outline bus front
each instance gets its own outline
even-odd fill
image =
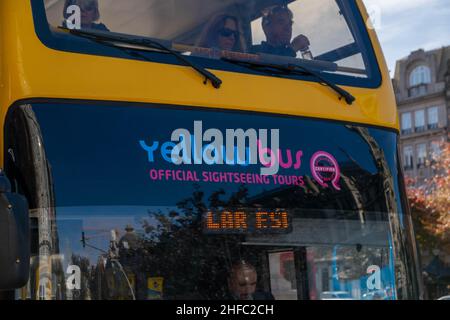
[[[395,102],[388,71],[373,29],[367,28],[367,16],[362,1],[332,0],[190,0],[4,1],[1,8],[9,11],[2,21],[18,36],[6,38],[8,67],[2,71],[9,93],[1,98],[5,123],[3,153],[3,166],[14,191],[27,197],[30,209],[31,241],[31,268],[28,284],[14,293],[17,299],[76,299],[203,300],[418,299],[421,294],[414,237],[397,150],[398,128]]]

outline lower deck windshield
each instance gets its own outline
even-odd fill
[[[8,122],[15,127],[8,148],[7,172],[15,187],[30,199],[33,239],[32,271],[28,286],[16,292],[19,299],[250,299],[256,300],[339,299],[396,299],[407,282],[408,265],[404,261],[406,244],[400,235],[406,227],[400,201],[396,157],[396,134],[385,130],[310,119],[159,106],[80,105],[55,103],[21,106],[11,112]],[[22,178],[25,173],[33,177],[33,170],[46,173],[34,181]],[[31,156],[36,168],[21,165],[21,159]]]

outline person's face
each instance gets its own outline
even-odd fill
[[[252,269],[243,267],[244,268],[239,268],[234,271],[229,281],[229,285],[231,293],[242,300],[246,300],[250,298],[254,294],[256,290],[257,276],[256,272]]]
[[[80,8],[81,12],[81,24],[86,26],[90,26],[95,20],[97,8],[96,7],[95,2],[89,1],[77,1],[76,5],[77,4]]]
[[[267,40],[271,45],[278,46],[286,45],[290,44],[292,36],[292,21],[289,12],[280,12],[273,15],[271,22],[266,28],[266,32]]]
[[[236,43],[238,40],[238,28],[235,21],[231,19],[227,19],[225,22],[224,26],[220,31],[219,29],[218,41],[218,45],[220,49],[225,50],[232,51]]]

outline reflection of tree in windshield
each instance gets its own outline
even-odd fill
[[[72,295],[69,298],[72,300],[87,300],[91,298],[91,294],[92,288],[90,282],[91,276],[91,272],[89,259],[80,255],[72,254],[71,259],[71,265],[75,265],[79,267],[81,272],[81,276],[80,289],[68,290],[68,293]]]
[[[167,215],[157,212],[149,212],[149,215],[158,221],[158,226],[149,228],[149,223],[144,221],[144,229],[150,232],[150,237],[146,237],[144,248],[149,254],[144,265],[147,272],[168,279],[165,288],[165,298],[210,299],[221,299],[225,293],[228,269],[232,262],[232,256],[238,257],[244,252],[239,246],[239,236],[225,235],[207,235],[203,233],[202,218],[206,211],[211,209],[245,207],[248,191],[246,187],[242,186],[225,201],[221,197],[226,193],[222,190],[214,191],[206,201],[205,195],[197,185],[191,197],[177,203],[178,211],[172,211]],[[152,233],[159,236],[151,236]],[[188,292],[189,296],[183,296]]]
[[[57,178],[57,195],[69,194],[80,207],[65,208],[60,200],[58,210],[37,210],[32,213],[40,232],[35,253],[44,257],[59,254],[59,237],[64,256],[51,266],[53,296],[57,299],[130,299],[135,295],[137,299],[161,298],[166,299],[222,299],[228,296],[227,276],[232,263],[241,259],[248,260],[258,271],[258,287],[270,293],[275,280],[280,282],[278,293],[298,298],[318,297],[331,283],[317,288],[316,294],[305,290],[301,277],[307,274],[311,287],[315,285],[313,274],[320,274],[325,282],[335,276],[342,282],[351,282],[367,275],[367,268],[373,264],[382,267],[388,266],[390,242],[402,241],[396,207],[395,172],[385,139],[372,137],[370,131],[349,126],[343,129],[342,140],[361,141],[350,149],[340,142],[332,143],[341,147],[330,150],[339,161],[340,175],[339,190],[321,185],[311,177],[308,166],[303,167],[304,186],[267,185],[263,186],[228,184],[215,185],[202,182],[198,185],[158,182],[148,183],[139,169],[129,180],[135,187],[123,192],[118,200],[110,196],[117,191],[109,186],[110,177],[93,171],[86,175],[102,182],[101,188],[77,187],[78,178],[71,174],[65,176],[68,160],[51,162],[54,170],[48,170],[48,180],[42,179],[42,189],[52,187],[51,176],[55,174]],[[214,234],[205,232],[203,216],[209,212],[244,212],[250,216],[251,211],[284,210],[291,220],[289,232],[280,234],[243,232],[237,235],[220,231]],[[71,275],[67,269],[68,265],[79,266],[81,275],[81,288],[73,290],[65,287],[64,278]],[[310,150],[305,147],[304,154],[312,154],[320,146],[327,150],[328,142],[319,139]],[[56,131],[46,130],[46,146],[51,151],[51,139]],[[79,158],[73,167],[85,170],[90,167]],[[100,198],[97,206],[89,205],[92,195]],[[394,228],[394,238],[389,238],[389,221]],[[95,163],[103,163],[103,156],[98,159],[89,159]],[[293,123],[291,133],[297,132],[297,124]],[[57,230],[54,216],[57,212],[59,221]],[[336,259],[336,271],[329,269]],[[90,140],[88,133],[82,143]],[[47,197],[52,198],[53,193],[47,191]],[[305,259],[310,267],[303,268]],[[44,263],[35,260],[34,265]],[[40,117],[45,119],[45,111]],[[288,290],[297,290],[298,294]]]
[[[339,260],[339,265],[338,263],[336,273],[339,281],[350,280],[357,280],[367,275],[367,268],[372,265],[384,266],[389,264],[387,249],[370,247],[364,247],[361,245],[350,247],[345,247],[337,249],[337,256]]]
[[[245,235],[216,234],[210,235],[204,233],[202,219],[206,212],[213,210],[226,210],[256,208],[277,208],[281,206],[294,210],[296,218],[335,219],[346,221],[360,221],[361,229],[368,220],[386,220],[385,213],[369,215],[367,209],[385,212],[385,208],[379,202],[369,201],[375,195],[382,195],[379,173],[371,173],[358,166],[349,164],[342,167],[343,177],[354,177],[342,182],[343,189],[339,192],[331,188],[321,189],[314,180],[307,178],[305,188],[291,187],[277,189],[250,197],[248,188],[243,184],[235,192],[228,194],[221,188],[207,196],[197,184],[191,196],[177,203],[177,208],[168,211],[158,210],[148,210],[148,217],[140,221],[142,233],[129,232],[126,247],[123,240],[127,234],[119,241],[120,260],[137,293],[137,299],[146,299],[147,278],[160,277],[164,279],[163,299],[223,299],[227,293],[227,275],[232,262],[238,259],[254,260],[256,266],[262,268],[259,262],[265,246],[253,247],[241,245],[246,239]],[[385,255],[377,248],[358,244],[340,247],[335,257],[338,261],[337,275],[341,281],[355,280],[367,275],[367,268],[372,264],[382,265],[388,263],[380,258]],[[108,274],[108,266],[102,273],[109,291],[102,295],[103,299],[130,298],[122,276],[118,274]],[[316,256],[331,261],[333,257],[329,246],[323,249],[323,256],[317,246]],[[288,277],[292,284],[292,288],[296,288],[295,268]],[[352,208],[357,210],[335,210],[336,207]],[[331,237],[335,231],[331,224],[328,226]],[[364,212],[364,219],[358,213],[358,208]],[[297,211],[304,207],[312,209]],[[355,200],[358,195],[359,202]]]

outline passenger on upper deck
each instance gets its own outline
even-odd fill
[[[293,29],[293,12],[286,6],[275,6],[270,8],[263,14],[262,23],[263,30],[266,36],[266,41],[264,41],[259,45],[252,46],[252,53],[263,53],[276,55],[296,57],[298,51],[304,50],[308,48],[310,44],[309,39],[303,35],[299,35],[291,41]]]
[[[67,20],[72,15],[68,12],[67,8],[73,5],[79,6],[81,15],[81,29],[91,29],[101,31],[110,31],[103,23],[94,23],[100,19],[100,16],[98,0],[66,0],[65,2],[63,14],[64,18],[63,26],[67,28]]]
[[[207,25],[203,31],[197,46],[205,48],[214,48],[222,50],[239,52],[243,52],[244,46],[245,48],[239,21],[236,17],[228,14],[221,14],[214,17]]]

